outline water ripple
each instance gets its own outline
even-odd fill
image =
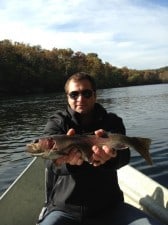
[[[168,135],[168,122],[167,118],[168,106],[168,87],[167,83],[162,85],[153,85],[133,87],[98,90],[97,95],[98,102],[100,102],[109,112],[113,112],[122,117],[127,130],[127,135],[132,136],[144,136],[152,139],[150,151],[153,161],[153,165],[151,166],[147,165],[145,161],[139,154],[134,151],[131,152],[131,165],[145,174],[158,181],[165,186],[168,187]],[[59,93],[57,94],[43,95],[19,97],[3,98],[0,99],[1,108],[0,109],[0,194],[5,190],[28,164],[32,159],[25,151],[25,145],[43,134],[44,126],[46,123],[48,118],[58,109],[64,109],[66,102],[64,93]]]

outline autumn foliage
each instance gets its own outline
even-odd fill
[[[127,67],[119,68],[116,67],[107,62],[103,63],[96,53],[91,53],[85,54],[81,52],[75,52],[71,49],[60,49],[54,48],[51,50],[42,49],[41,46],[32,46],[17,42],[13,43],[9,40],[4,40],[0,42],[0,94],[19,94],[44,93],[62,91],[66,79],[75,72],[82,71],[88,72],[90,74],[95,78],[99,88],[109,88],[123,86],[138,85],[162,83],[168,83],[168,67],[166,67],[154,70],[145,70],[141,71],[129,69]]]

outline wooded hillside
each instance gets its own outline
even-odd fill
[[[145,84],[168,83],[168,66],[166,67],[153,70],[133,70],[126,67],[118,68],[107,62],[103,63],[96,53],[85,54],[81,52],[75,52],[71,49],[60,49],[54,48],[51,50],[42,49],[41,46],[32,46],[17,42],[13,43],[9,40],[4,40],[0,42],[0,94],[22,94],[63,91],[65,80],[74,73],[80,71],[85,71],[92,75],[96,80],[98,88],[108,88],[121,86],[140,85]]]

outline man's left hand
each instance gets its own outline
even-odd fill
[[[94,152],[93,156],[93,160],[92,162],[93,166],[98,166],[102,165],[112,158],[114,158],[118,155],[117,154],[116,150],[108,148],[106,145],[102,146],[102,148],[97,147],[99,146],[94,145],[92,148],[93,152]],[[106,133],[104,130],[100,129],[100,130],[95,131],[95,135],[99,136],[97,137],[101,137],[107,134]]]

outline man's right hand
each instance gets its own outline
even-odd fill
[[[67,163],[71,165],[80,165],[82,164],[84,160],[81,157],[81,153],[77,150],[79,149],[72,149],[69,154],[70,155],[63,156],[56,160],[55,161],[56,166],[61,166],[63,164]],[[71,136],[75,135],[75,130],[73,129],[69,129],[67,133],[67,135]]]

